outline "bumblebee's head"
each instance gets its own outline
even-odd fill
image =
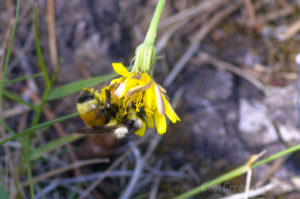
[[[91,111],[96,109],[98,107],[99,103],[97,99],[96,100],[96,95],[93,89],[91,89],[85,88],[80,94],[77,105],[77,109],[80,115],[81,114],[85,114]]]

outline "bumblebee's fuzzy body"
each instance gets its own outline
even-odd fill
[[[103,92],[100,94],[91,89],[85,88],[81,93],[79,97],[77,105],[77,109],[79,113],[81,118],[86,124],[90,129],[81,129],[76,132],[81,133],[92,133],[113,132],[117,138],[122,138],[127,134],[136,132],[136,134],[139,134],[139,130],[141,129],[145,130],[144,114],[142,110],[138,116],[132,107],[126,113],[121,114],[119,108],[118,104],[111,103],[111,99],[110,92]]]

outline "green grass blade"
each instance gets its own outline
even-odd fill
[[[19,103],[23,104],[27,106],[33,110],[36,111],[37,107],[35,105],[24,100],[18,96],[14,94],[13,93],[6,90],[3,90],[3,95],[8,98],[18,103]]]
[[[63,60],[59,59],[58,65],[54,73],[51,78],[51,83],[50,81],[51,85],[52,87],[52,85],[56,79],[57,76],[61,68],[62,62],[62,61]]]
[[[38,33],[37,16],[38,7],[36,5],[34,15],[34,24],[35,40],[37,53],[40,65],[42,71],[44,76],[44,80],[46,85],[46,88],[50,88],[50,83],[49,76],[47,72],[43,56],[40,45]]]
[[[232,179],[243,174],[247,172],[247,165],[243,165],[235,169],[216,178],[212,180],[202,184],[180,195],[175,197],[174,199],[184,199],[189,198],[203,192],[207,190],[211,187],[222,183]],[[300,144],[296,145],[281,151],[261,160],[254,163],[251,167],[254,168],[266,163],[270,162],[280,157],[290,154],[299,150],[300,150]]]
[[[110,74],[108,75],[104,75],[92,78],[81,80],[64,85],[53,90],[49,93],[47,100],[51,100],[58,99],[71,94],[79,91],[86,87],[90,87],[113,78],[117,76],[117,74]]]
[[[300,150],[300,144],[293,146],[279,152],[272,155],[268,157],[263,159],[256,162],[252,165],[252,168],[257,167],[261,165],[269,162],[274,160],[278,158],[295,152],[299,150]]]
[[[3,67],[2,75],[0,83],[0,104],[2,104],[2,99],[4,84],[6,76],[8,64],[10,59],[11,51],[13,43],[15,36],[15,34],[17,26],[19,16],[20,0],[18,0],[16,6],[16,11],[14,24],[12,30],[11,36],[10,38],[8,47],[6,55],[5,60]]]
[[[0,120],[0,124],[10,133],[13,135],[15,135],[17,134],[13,131],[14,130],[10,128],[4,121]]]
[[[10,134],[15,135],[16,135],[16,132],[12,129],[8,126],[10,125],[7,125],[4,121],[0,120],[0,125],[2,125]],[[20,144],[21,142],[22,146],[26,146],[26,147],[29,145],[22,140],[20,140]]]
[[[246,166],[241,166],[229,172],[214,179],[190,190],[172,199],[184,199],[189,198],[195,195],[205,191],[209,189],[211,187],[219,184],[234,178],[240,175],[241,175],[247,171],[246,168]]]
[[[13,79],[5,81],[4,85],[5,83],[5,85],[10,84],[11,84],[21,81],[26,80],[32,78],[38,77],[43,75],[43,73],[39,73],[35,74],[26,76]]]
[[[31,161],[41,157],[42,156],[46,153],[58,148],[66,144],[74,141],[82,137],[82,135],[75,134],[71,134],[71,135],[66,136],[53,141],[46,144],[40,147],[34,149],[31,153],[29,157],[29,158]]]
[[[67,115],[44,123],[36,125],[21,132],[17,134],[10,137],[4,139],[0,141],[0,146],[1,146],[5,143],[9,141],[14,140],[27,134],[32,132],[33,131],[46,127],[53,125],[55,123],[59,122],[75,117],[79,115],[78,113],[72,113],[74,114]]]

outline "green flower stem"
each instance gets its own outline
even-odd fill
[[[189,198],[195,195],[205,191],[209,189],[211,187],[222,183],[226,181],[230,180],[247,172],[248,165],[246,164],[235,169],[212,180],[208,182],[202,184],[174,198],[175,199],[184,199]],[[272,161],[283,156],[290,154],[299,150],[300,150],[300,144],[299,144],[292,147],[286,149],[254,163],[250,168],[254,168],[264,164]]]
[[[156,34],[160,18],[161,14],[165,4],[165,0],[159,0],[158,5],[157,3],[156,9],[153,16],[152,20],[147,33],[144,42],[145,44],[152,45],[154,46],[156,37]]]
[[[155,46],[155,42],[157,29],[162,11],[165,4],[165,0],[159,0],[150,25],[144,41],[143,43],[139,45],[136,49],[135,55],[135,59],[133,67],[131,72],[138,72],[147,73],[151,75],[152,77],[154,69],[154,64],[156,60],[156,54],[157,54]]]

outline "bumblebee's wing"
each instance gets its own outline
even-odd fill
[[[118,127],[116,126],[98,126],[100,127],[91,128],[79,129],[75,130],[74,134],[75,133],[86,134],[96,134],[107,133],[111,133]]]

